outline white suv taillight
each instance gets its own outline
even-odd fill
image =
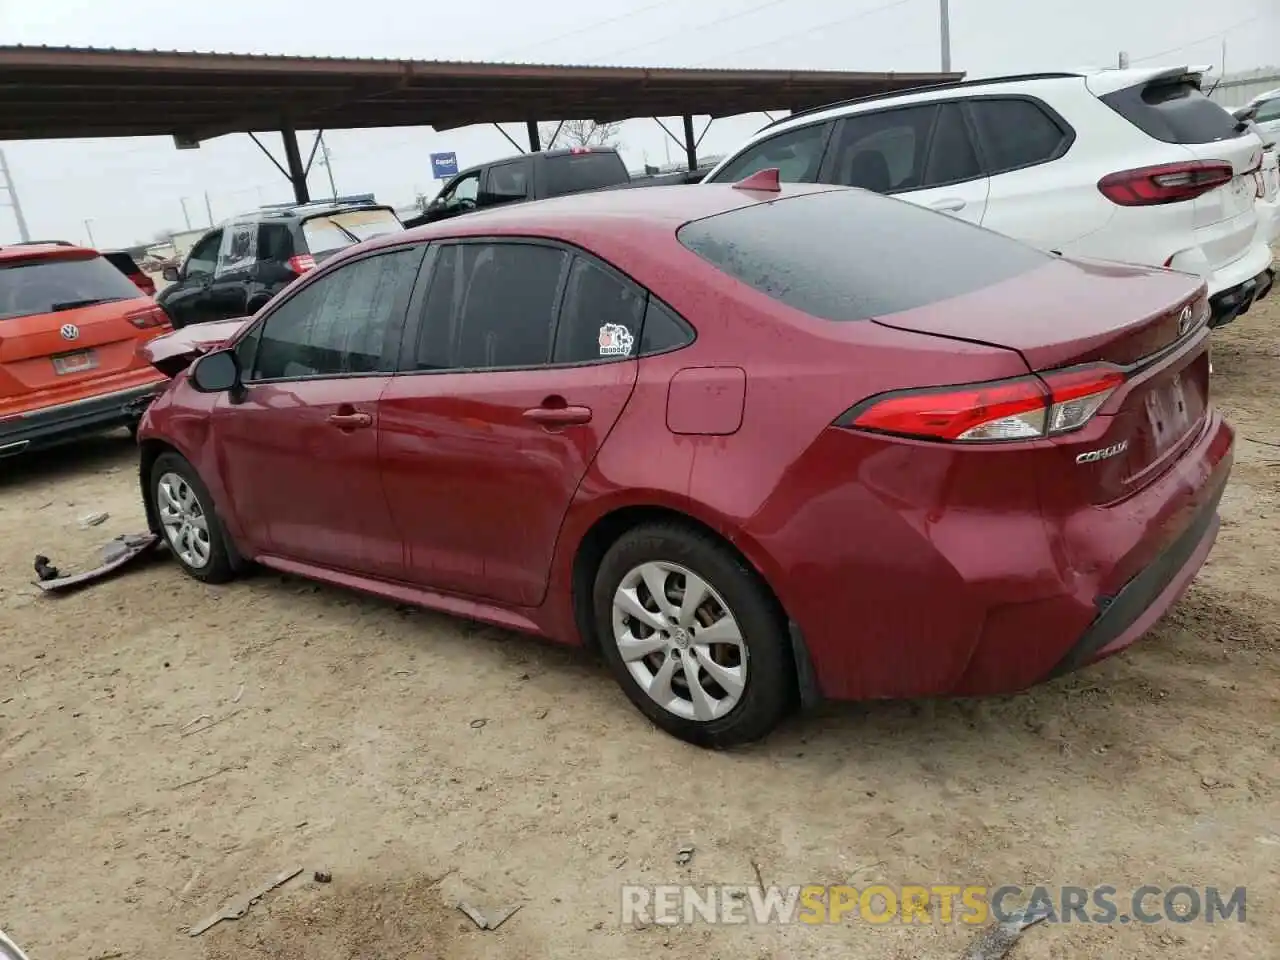
[[[836,423],[843,426],[922,439],[961,442],[986,442],[1036,439],[1067,433],[1084,427],[1126,377],[1124,371],[1110,364],[1096,363],[1007,380],[972,385],[897,392],[859,404]]]
[[[1122,206],[1141,206],[1165,204],[1189,200],[1230,182],[1235,174],[1232,165],[1224,161],[1201,161],[1197,160],[1132,169],[1111,174],[1098,181],[1098,189],[1111,201]]]

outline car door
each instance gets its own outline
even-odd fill
[[[542,602],[558,531],[575,491],[631,395],[636,380],[638,344],[647,293],[598,260],[554,245],[504,240],[443,244],[429,259],[430,281],[410,314],[420,319],[406,343],[400,369],[380,401],[380,453],[385,487],[394,521],[405,537],[407,579],[422,586],[526,607]]]
[[[224,228],[218,258],[206,297],[208,319],[216,320],[247,316],[247,292],[255,272],[259,231],[257,222],[238,222]]]
[[[166,288],[157,298],[177,328],[208,319],[206,300],[209,286],[212,280],[222,239],[222,229],[205,234],[191,250],[179,273],[178,280]]]
[[[240,523],[257,550],[295,561],[379,577],[398,578],[403,574],[402,538],[388,510],[378,465],[378,402],[394,371],[407,304],[424,253],[421,244],[370,253],[323,272],[266,312],[238,348],[245,388],[240,396],[221,396],[214,408],[213,429],[226,486]]]
[[[930,103],[850,115],[840,121],[818,179],[823,182],[858,187],[897,198],[978,224],[984,216],[989,186],[988,178],[983,174],[962,111],[956,103]]]

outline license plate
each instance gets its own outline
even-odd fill
[[[97,361],[96,354],[91,350],[84,350],[51,358],[56,375],[63,375],[84,372],[97,368]]]
[[[1190,424],[1191,415],[1186,398],[1184,386],[1180,377],[1175,377],[1170,383],[1152,391],[1146,398],[1146,407],[1152,433],[1157,451],[1163,451],[1178,439],[1184,435]]]

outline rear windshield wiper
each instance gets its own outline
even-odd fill
[[[51,308],[52,312],[60,312],[72,309],[112,302],[118,302],[125,298],[117,297],[102,297],[100,298],[92,298],[54,303]]]

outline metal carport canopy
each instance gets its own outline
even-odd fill
[[[473,124],[525,121],[535,138],[537,120],[576,118],[609,121],[640,117],[709,115],[714,118],[767,110],[800,110],[836,101],[958,80],[963,74],[687,69],[301,57],[30,46],[0,46],[0,140],[169,135],[189,144],[230,133],[278,130],[284,135],[290,178],[306,192],[294,131],[428,125],[440,131]]]

